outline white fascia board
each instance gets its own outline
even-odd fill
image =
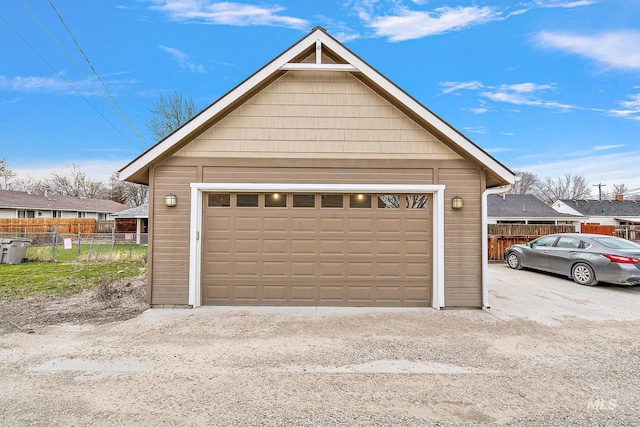
[[[190,226],[190,245],[189,268],[189,276],[188,281],[189,285],[188,300],[188,304],[195,308],[201,306],[201,292],[200,288],[201,266],[201,253],[202,247],[201,243],[202,229],[202,191],[192,184],[191,193]]]
[[[432,193],[440,190],[444,190],[445,185],[427,185],[379,184],[306,184],[284,183],[192,183],[190,188],[205,191],[252,192],[258,192],[275,191],[296,193],[309,192],[339,193],[352,192],[384,193],[391,192],[414,193]]]
[[[191,183],[190,238],[189,270],[188,287],[189,291],[188,304],[195,308],[201,306],[201,267],[202,247],[201,240],[202,232],[203,192],[214,191],[243,192],[261,192],[268,191],[291,192],[315,192],[334,193],[357,192],[386,193],[428,193],[433,195],[433,275],[435,279],[432,285],[432,308],[439,309],[444,307],[444,217],[445,185],[357,184],[298,184],[276,183]]]
[[[279,68],[282,70],[290,70],[297,71],[295,70],[318,71],[340,71],[357,72],[358,70],[353,66],[349,64],[326,64],[304,63],[288,63]]]

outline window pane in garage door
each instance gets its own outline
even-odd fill
[[[315,208],[315,200],[316,196],[313,194],[293,194],[293,208]]]
[[[274,193],[270,194],[265,194],[265,207],[269,208],[272,207],[287,207],[287,195],[279,193]]]
[[[258,194],[237,194],[237,201],[236,206],[239,207],[258,207],[258,198],[259,198]]]
[[[396,209],[400,208],[400,195],[378,195],[378,208],[392,209]]]
[[[209,194],[208,199],[208,206],[217,207],[230,207],[230,194]]]
[[[349,208],[371,208],[371,195],[361,194],[353,194],[349,196]]]
[[[321,207],[326,208],[342,208],[343,206],[343,200],[344,196],[342,195],[322,195],[321,198]]]
[[[428,195],[406,195],[406,208],[411,209],[428,209]]]

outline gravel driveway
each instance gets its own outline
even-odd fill
[[[640,332],[640,288],[609,287],[583,288],[563,278],[524,271],[513,271],[500,264],[490,265],[491,310],[437,311],[429,309],[242,309],[202,308],[194,310],[149,310],[134,319],[106,324],[65,324],[46,327],[33,333],[10,333],[0,336],[0,425],[118,425],[265,425],[269,426],[438,425],[637,425],[640,421]]]

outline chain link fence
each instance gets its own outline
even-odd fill
[[[53,232],[42,233],[25,231],[21,233],[14,233],[0,232],[0,237],[22,237],[31,239],[31,244],[27,249],[25,257],[28,261],[51,262],[49,261],[62,262],[103,261],[147,261],[147,251],[148,235],[139,233],[82,233],[68,234]]]

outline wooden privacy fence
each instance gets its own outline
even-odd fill
[[[598,223],[581,223],[581,233],[599,234],[611,236],[615,235],[616,231],[616,226],[612,225],[601,225]]]
[[[88,218],[2,218],[0,221],[0,232],[4,234],[13,233],[20,235],[27,233],[46,233],[54,231],[60,234],[97,233],[97,220]],[[111,228],[107,231],[111,233]]]
[[[556,233],[568,233],[576,231],[574,225],[549,225],[527,224],[488,224],[488,260],[495,261],[504,259],[504,250],[508,247],[514,244],[526,243],[540,236]]]

